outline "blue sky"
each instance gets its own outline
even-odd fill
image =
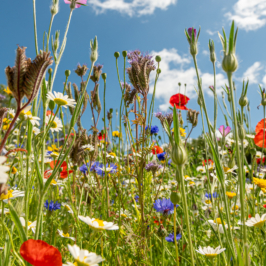
[[[99,57],[98,62],[104,65],[103,71],[107,73],[107,108],[119,108],[121,94],[116,73],[114,52],[118,51],[138,49],[142,51],[161,55],[162,59],[161,66],[162,73],[158,83],[156,96],[155,111],[162,110],[167,110],[169,97],[178,92],[178,82],[187,83],[187,93],[191,100],[188,105],[189,108],[199,110],[194,89],[197,83],[195,71],[186,38],[184,34],[184,28],[192,27],[197,28],[201,26],[199,45],[198,63],[203,83],[208,110],[212,120],[213,108],[213,98],[207,86],[213,85],[212,66],[209,60],[208,41],[211,37],[215,42],[217,59],[217,87],[219,91],[227,80],[225,75],[220,66],[222,50],[217,31],[221,31],[223,26],[228,35],[231,20],[234,19],[239,29],[236,53],[239,61],[239,67],[234,76],[237,87],[237,95],[241,93],[242,80],[249,78],[250,82],[248,97],[251,103],[251,118],[253,128],[263,115],[262,108],[256,109],[260,102],[260,97],[258,93],[258,84],[266,85],[266,60],[264,48],[266,41],[265,29],[266,19],[266,0],[226,0],[222,1],[212,0],[199,1],[169,0],[88,0],[88,6],[79,8],[74,11],[68,35],[67,45],[59,67],[54,87],[54,91],[63,91],[64,71],[69,68],[72,72],[70,82],[80,83],[79,79],[74,72],[76,65],[85,63],[90,65],[89,52],[89,40],[97,35],[99,43]],[[0,17],[1,24],[0,33],[2,37],[0,44],[1,51],[0,56],[0,83],[6,84],[4,69],[8,65],[14,66],[15,52],[17,45],[26,46],[27,57],[35,58],[32,3],[30,0],[12,2],[6,1],[1,2]],[[38,37],[39,48],[42,47],[43,33],[49,29],[51,0],[36,0]],[[60,30],[60,40],[62,41],[70,9],[63,0],[59,0],[60,4],[59,12],[55,17],[52,32],[53,36],[56,30]],[[82,119],[83,126],[89,129],[91,124],[89,107]],[[219,109],[218,125],[224,124],[224,120]],[[198,136],[201,132],[201,126],[198,126],[192,136]],[[121,76],[123,60],[120,56],[119,61]],[[154,75],[152,75],[150,92],[152,92]],[[100,89],[102,96],[103,90],[103,85],[101,82]],[[88,90],[92,90],[92,82]]]

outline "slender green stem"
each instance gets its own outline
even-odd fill
[[[189,220],[188,210],[186,194],[185,187],[183,171],[183,165],[178,165],[178,168],[176,172],[176,176],[177,182],[179,181],[181,185],[181,189],[183,210],[184,212],[187,229],[188,239],[188,243],[190,252],[191,260],[191,265],[193,266],[195,265],[193,253],[193,247],[192,242],[190,225]]]
[[[240,158],[239,144],[238,127],[236,114],[233,87],[232,73],[231,72],[227,72],[228,79],[230,90],[232,105],[231,103],[232,109],[232,113],[235,135],[234,133],[236,148],[236,153],[237,161],[239,168],[238,176],[238,180],[240,188],[240,192],[241,212],[241,221],[243,225],[243,250],[245,250],[245,258],[246,264],[244,265],[248,266],[249,264],[248,253],[247,232],[245,224],[245,181],[243,177],[243,167],[241,157]]]
[[[174,240],[175,244],[176,256],[176,265],[179,266],[179,260],[178,247],[176,237],[176,207],[174,207]]]
[[[47,39],[46,52],[50,51],[49,50],[49,47],[50,35],[53,22],[54,18],[55,15],[53,14],[52,13],[49,27]]]
[[[34,29],[35,45],[36,55],[38,55],[38,46],[37,33],[37,29],[36,14],[36,0],[33,0],[33,13],[34,25]]]
[[[216,73],[215,62],[213,62],[213,66],[214,78],[214,129],[216,129],[217,117],[218,111],[217,100],[217,96],[216,81]]]

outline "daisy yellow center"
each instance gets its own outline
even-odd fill
[[[211,204],[211,200],[206,200],[205,203],[207,204]]]
[[[112,152],[108,154],[111,156],[117,157],[116,156],[116,154]]]
[[[61,234],[65,237],[69,237],[69,233],[64,234],[64,233]]]
[[[13,197],[12,193],[13,191],[14,190],[9,190],[7,194],[5,195],[3,192],[0,196],[0,200],[5,200]]]
[[[218,224],[222,224],[222,222],[220,218],[215,218],[217,219],[213,220],[213,222]]]
[[[265,220],[261,220],[261,221],[255,224],[253,225],[258,228],[262,228],[265,222]]]
[[[29,226],[33,223],[29,221],[28,223],[28,227]]]
[[[67,205],[65,205],[65,208],[69,211],[70,211],[70,207]]]
[[[68,102],[66,100],[59,98],[55,98],[54,101],[57,105],[67,105]]]
[[[51,124],[51,128],[57,128],[57,124],[54,120]]]
[[[17,172],[17,170],[13,165],[12,170],[12,174],[16,174]]]
[[[231,169],[228,167],[224,167],[224,171],[225,173],[229,171]]]
[[[191,181],[190,180],[189,185],[195,185],[195,182]]]
[[[232,210],[238,210],[239,208],[239,206],[237,205],[235,206],[234,207],[233,205]]]
[[[125,218],[127,218],[127,215],[123,214],[120,215],[123,216]]]
[[[215,253],[213,254],[205,254],[205,256],[209,258],[213,258],[217,256],[217,254]]]
[[[57,183],[54,179],[51,181],[51,185],[56,185]]]
[[[227,195],[229,199],[232,199],[235,195],[236,197],[236,193],[234,192],[226,192],[226,196]]]
[[[104,225],[104,224],[103,220],[95,219],[92,221],[92,223],[97,222],[100,227],[103,227]]]

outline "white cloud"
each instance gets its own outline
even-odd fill
[[[97,14],[102,13],[105,11],[112,10],[117,11],[123,14],[126,14],[130,16],[137,15],[139,16],[144,15],[150,15],[150,14],[154,13],[155,9],[158,8],[164,10],[166,10],[170,5],[178,3],[177,2],[177,0],[129,0],[131,1],[123,0],[88,0],[88,2],[96,12]]]
[[[169,104],[169,100],[172,95],[179,92],[179,88],[178,83],[180,82],[182,84],[180,92],[184,94],[185,90],[184,84],[186,84],[186,95],[191,98],[198,97],[194,89],[196,87],[197,89],[197,81],[196,72],[193,64],[191,59],[186,55],[180,56],[176,49],[164,49],[159,52],[152,51],[152,55],[160,55],[162,59],[160,65],[161,73],[156,86],[156,97],[162,104],[158,106],[162,111],[166,111],[170,105]],[[213,75],[208,73],[203,73],[199,72],[202,79],[203,90],[207,92],[208,95],[212,95],[212,93],[208,87],[213,84]],[[227,81],[224,75],[218,73],[216,76],[217,91],[220,93],[222,89],[220,87],[224,85]],[[153,71],[151,76],[151,80],[153,83],[150,89],[150,93],[153,93],[153,88],[155,75],[155,71]]]
[[[262,81],[265,87],[266,85],[266,75],[265,75],[262,80]]]
[[[230,20],[235,20],[236,23],[238,27],[242,28],[247,31],[254,30],[256,30],[262,27],[266,24],[266,1],[264,0],[238,0],[234,6],[233,7],[233,13],[229,12],[224,15]]]
[[[209,55],[210,54],[207,50],[203,50],[202,53],[204,55]]]
[[[206,30],[207,33],[212,36],[215,34],[217,34],[218,36],[217,31]]]
[[[239,81],[242,81],[243,79],[247,80],[248,78],[250,84],[258,83],[259,82],[258,78],[260,77],[260,70],[264,69],[260,62],[255,62],[254,64],[247,69],[244,73],[242,77]]]

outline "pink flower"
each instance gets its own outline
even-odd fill
[[[86,4],[87,2],[87,0],[76,0],[77,5],[76,3],[75,8],[79,8],[81,5],[79,4]],[[63,1],[67,4],[70,4],[71,2],[71,0],[65,0]]]
[[[223,125],[219,127],[219,131],[222,135],[223,136],[225,137],[230,133],[231,129],[228,125],[225,129],[225,125],[224,127]]]

